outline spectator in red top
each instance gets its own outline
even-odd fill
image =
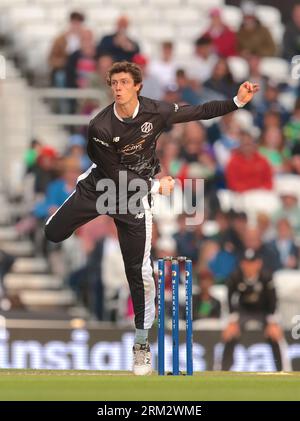
[[[237,150],[233,151],[225,172],[227,183],[229,189],[241,193],[253,189],[265,189],[272,190],[272,168],[266,159],[257,152],[257,148],[252,135],[249,131],[243,130],[241,131],[240,146]]]
[[[212,40],[214,45],[215,51],[219,56],[225,57],[233,56],[237,55],[237,49],[236,45],[237,43],[236,39],[236,35],[230,28],[226,26],[222,19],[221,9],[217,8],[213,8],[210,12],[211,24],[207,31],[204,35],[209,36]]]

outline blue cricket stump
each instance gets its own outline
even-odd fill
[[[179,375],[179,268],[179,263],[177,259],[173,259],[172,262],[172,332],[173,354],[173,375]]]
[[[186,269],[185,278],[185,290],[186,308],[185,306],[186,314],[186,361],[187,375],[193,375],[193,331],[192,322],[193,318],[192,311],[192,261],[188,259],[185,263],[185,271]]]
[[[172,262],[171,268],[172,270],[172,349],[173,375],[177,375],[181,374],[179,368],[179,288],[180,266],[180,262],[185,262],[185,305],[186,327],[186,371],[187,375],[193,375],[193,348],[192,307],[192,261],[183,256],[178,257],[167,257],[158,260],[158,375],[165,375],[165,287],[165,261]]]
[[[164,375],[165,373],[165,314],[165,274],[164,259],[159,259],[158,262],[158,375]]]

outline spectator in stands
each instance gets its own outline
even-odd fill
[[[189,79],[185,70],[179,68],[176,72],[176,82],[178,90],[179,100],[185,103],[193,105],[197,105],[214,100],[224,100],[225,96],[221,93],[213,90],[194,79]]]
[[[42,146],[41,142],[37,139],[33,139],[30,144],[30,147],[25,151],[24,158],[26,170],[25,169],[26,173],[30,173],[34,171],[34,169],[37,164],[37,159]]]
[[[36,163],[38,164],[34,168],[33,172],[35,180],[34,185],[34,190],[36,194],[40,193],[44,194],[50,182],[57,178],[57,163],[58,155],[57,151],[53,148],[49,146],[43,146],[40,151]]]
[[[140,54],[136,54],[133,58],[133,62],[141,67],[143,78],[143,85],[140,95],[151,98],[157,100],[161,100],[163,95],[163,90],[159,81],[157,77],[149,73],[149,61],[144,55]]]
[[[212,296],[210,291],[214,281],[213,275],[210,271],[206,270],[207,271],[199,271],[198,275],[198,279],[200,290],[198,294],[193,295],[193,319],[195,320],[211,318],[221,318],[221,304],[219,300]]]
[[[163,98],[162,100],[168,103],[176,103],[180,102],[180,94],[177,88],[177,86],[176,84],[172,84],[165,87],[163,93]],[[172,125],[168,128],[171,130],[172,129]]]
[[[159,82],[162,89],[167,89],[165,88],[171,85],[174,85],[176,81],[176,64],[174,58],[174,46],[172,42],[168,41],[164,41],[161,45],[161,57],[158,59],[154,59],[150,61],[148,68],[148,72],[151,76],[156,78]]]
[[[260,85],[260,90],[255,98],[255,101],[248,106],[251,111],[255,111],[256,107],[263,99],[263,97],[265,90],[267,82],[266,77],[262,75],[261,70],[260,63],[261,65],[261,57],[257,55],[253,54],[251,54],[247,59],[247,60],[249,67],[249,73],[247,79],[249,80],[253,80]]]
[[[180,146],[178,142],[172,136],[166,135],[160,153],[160,160],[162,172],[166,175],[169,174],[174,177],[178,177],[177,176],[181,169],[184,161],[179,158]],[[162,137],[160,141],[161,144]]]
[[[266,244],[272,241],[273,241],[276,236],[276,231],[272,223],[272,219],[271,214],[270,216],[267,210],[265,212],[263,211],[258,211],[256,214],[256,225],[261,234],[262,243]]]
[[[108,55],[112,56],[114,61],[132,61],[135,54],[139,53],[140,49],[138,44],[128,36],[128,28],[130,23],[128,17],[124,15],[119,17],[116,24],[116,29],[114,33],[103,37],[97,46],[97,57],[100,57],[102,55]]]
[[[283,57],[289,61],[291,60],[293,56],[300,54],[300,44],[299,40],[300,34],[300,4],[296,3],[293,8],[292,15],[292,21],[287,23],[284,34],[283,39],[283,43],[282,47]]]
[[[256,252],[260,253],[262,260],[263,268],[269,272],[273,272],[280,269],[280,263],[277,258],[278,256],[273,247],[268,243],[263,243],[263,234],[258,226],[253,227],[251,226],[247,226],[242,234],[243,247],[236,251],[236,255],[239,260],[242,258],[244,251],[248,249],[252,249]]]
[[[72,134],[69,139],[69,143],[66,155],[69,159],[73,159],[78,165],[78,167],[82,173],[84,172],[92,165],[90,160],[86,152],[86,142],[84,136],[80,134]]]
[[[287,160],[289,157],[289,151],[285,147],[283,134],[281,129],[277,127],[269,127],[263,131],[260,142],[259,153],[266,158],[273,169],[274,173],[282,173],[287,171]]]
[[[112,96],[111,89],[108,87],[106,79],[107,73],[109,69],[113,63],[113,58],[109,55],[101,55],[97,60],[96,67],[96,71],[89,75],[88,83],[86,88],[96,89],[100,91],[101,97],[101,102],[105,105],[112,101]]]
[[[188,79],[188,78],[184,69],[178,69],[176,72],[176,83],[178,88],[178,92],[180,96],[180,100],[185,103],[192,105],[199,105],[201,102],[200,88],[199,84],[195,81]]]
[[[255,123],[258,127],[263,128],[263,124],[266,111],[272,111],[280,114],[281,126],[285,125],[289,119],[289,114],[285,107],[281,104],[279,98],[280,90],[278,85],[276,82],[269,80],[266,86],[263,98],[261,102],[256,106],[255,111]]]
[[[257,150],[251,128],[249,129],[244,129],[241,131],[240,142],[240,147],[232,152],[231,157],[225,170],[226,179],[228,188],[232,190],[241,193],[253,189],[264,189],[271,190],[273,185],[273,180],[272,169],[266,158],[261,155]]]
[[[280,113],[274,110],[267,110],[263,116],[263,120],[262,129],[266,129],[270,127],[276,127],[282,129],[281,118]]]
[[[178,217],[178,228],[177,232],[173,236],[176,242],[176,252],[178,256],[185,256],[189,258],[194,262],[196,262],[198,258],[200,243],[196,240],[196,236],[194,230],[188,230],[186,223],[186,215],[183,214]]]
[[[287,123],[284,128],[284,134],[287,140],[288,144],[287,146],[291,149],[296,143],[300,143],[300,97],[296,100],[293,112],[288,122]],[[300,6],[299,9],[300,11]]]
[[[98,108],[100,112],[100,107],[104,107],[113,101],[111,90],[107,84],[106,77],[109,68],[112,66],[113,62],[112,57],[108,55],[103,55],[98,58],[96,62],[96,68],[95,72],[89,73],[87,75],[87,84],[86,88],[91,89],[96,89],[99,93],[99,98],[87,98],[82,101],[78,101],[80,105],[80,109],[79,110],[80,114],[90,115],[98,110]]]
[[[183,142],[183,146],[181,150],[180,157],[186,163],[182,165],[180,172],[178,173],[178,177],[182,182],[188,178],[204,178],[206,181],[205,194],[209,195],[214,187],[214,179],[216,172],[216,165],[211,146],[206,141],[206,132],[204,126],[203,126],[197,122],[190,122],[185,124],[182,136]]]
[[[180,155],[185,161],[189,163],[196,162],[203,163],[204,167],[204,171],[203,176],[206,172],[209,175],[213,174],[215,170],[215,163],[213,157],[213,153],[211,147],[206,142],[206,132],[204,126],[197,122],[189,122],[185,124],[182,136],[183,136],[183,146]]]
[[[188,77],[199,82],[203,83],[211,77],[214,67],[218,59],[217,55],[214,52],[212,39],[208,36],[202,36],[195,41],[195,48],[194,57],[190,61],[187,67],[187,71]]]
[[[273,218],[274,223],[282,219],[287,219],[291,225],[296,235],[296,236],[300,238],[300,210],[298,200],[298,192],[294,191],[293,189],[285,188],[285,190],[280,193],[281,206],[279,210],[274,213]]]
[[[79,49],[69,56],[66,65],[66,72],[67,86],[71,88],[87,88],[89,84],[89,80],[91,76],[96,70],[96,53],[93,34],[90,30],[86,29],[81,32],[81,39],[80,37],[81,44]]]
[[[67,61],[68,56],[70,55],[80,48],[81,36],[84,26],[83,26],[85,18],[83,14],[75,11],[70,14],[69,19],[70,23],[68,29],[57,37],[54,41],[51,48],[48,59],[49,64],[51,73],[51,82],[52,86],[59,87],[66,87],[66,81],[65,68]]]
[[[277,238],[271,242],[270,246],[274,248],[275,253],[277,254],[277,258],[280,262],[280,269],[297,269],[299,264],[299,250],[295,243],[295,241],[292,227],[288,219],[283,218],[278,220],[276,225],[277,229]]]
[[[242,212],[236,212],[232,210],[228,213],[229,223],[229,227],[223,230],[221,228],[218,235],[218,239],[219,243],[223,249],[236,255],[239,250],[243,249],[243,238],[244,232],[247,226],[247,217],[246,213]],[[219,223],[220,216],[217,213],[216,219]]]
[[[300,177],[300,144],[296,144],[292,149],[291,154],[291,158],[289,163],[290,165],[290,172],[296,175],[299,175]]]
[[[199,262],[200,271],[201,270],[209,269],[212,273],[216,283],[223,283],[228,277],[236,268],[237,262],[236,256],[232,253],[221,248],[217,242],[213,240],[206,240],[203,244],[200,251]]]
[[[210,25],[204,36],[208,36],[212,39],[215,51],[220,57],[225,57],[233,56],[237,55],[237,45],[236,35],[224,22],[222,18],[222,10],[219,8],[214,8],[210,10],[209,15],[211,20]]]
[[[234,97],[235,93],[238,88],[239,84],[236,83],[230,70],[227,62],[225,58],[219,58],[214,67],[212,71],[212,75],[204,84],[205,87],[210,89],[213,91],[217,92],[225,97]]]
[[[65,158],[61,160],[59,167],[60,166],[62,174],[58,179],[50,183],[49,184],[46,191],[45,200],[36,204],[34,210],[34,215],[38,218],[43,220],[48,218],[55,213],[58,208],[62,205],[75,188],[77,179],[81,172],[79,164],[77,160],[73,158]]]
[[[246,249],[241,259],[240,266],[236,272],[230,276],[227,283],[228,289],[228,302],[230,314],[229,318],[229,322],[222,334],[222,339],[224,343],[224,348],[222,360],[222,370],[231,370],[233,363],[234,349],[241,335],[253,321],[264,331],[265,338],[271,346],[274,359],[274,363],[278,371],[283,370],[283,357],[281,347],[281,343],[284,338],[282,330],[278,323],[278,318],[276,314],[277,306],[277,300],[275,287],[271,275],[263,270],[263,259],[260,253],[252,249]]]
[[[237,33],[237,40],[238,50],[240,54],[246,58],[251,54],[257,55],[261,57],[270,56],[274,56],[276,53],[276,47],[274,41],[270,32],[267,27],[261,24],[261,23],[257,17],[255,11],[256,5],[249,2],[247,2],[243,8],[242,6],[243,16],[243,20],[240,28]]]
[[[225,116],[223,116],[219,125],[221,130],[219,139],[213,144],[214,153],[218,164],[218,169],[219,173],[223,176],[226,167],[230,159],[231,152],[239,147],[240,132],[240,128],[235,118],[233,113],[230,113]]]
[[[159,237],[156,243],[156,254],[157,258],[163,258],[167,256],[175,256],[176,252],[176,244],[175,240],[171,237],[166,237],[160,236],[162,237]],[[171,262],[166,262],[165,269],[165,287],[167,291],[171,291],[172,287],[171,277],[172,271],[171,266]],[[171,311],[168,311],[168,314],[171,314]]]

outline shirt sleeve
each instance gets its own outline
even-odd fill
[[[239,108],[233,99],[227,99],[229,100],[217,101],[211,101],[198,106],[186,105],[171,104],[168,106],[166,104],[163,106],[164,112],[162,113],[164,118],[167,125],[178,123],[201,120],[205,120],[221,116],[236,110]],[[167,107],[169,112],[166,112]]]

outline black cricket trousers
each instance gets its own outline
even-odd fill
[[[142,202],[144,212],[140,212],[135,215],[131,213],[109,215],[112,216],[116,225],[127,278],[132,298],[135,315],[135,326],[139,329],[151,329],[155,316],[155,285],[151,260],[152,216],[151,204],[148,195],[143,197]],[[100,193],[96,189],[96,185],[99,180],[99,174],[94,163],[85,173],[78,177],[76,188],[63,204],[47,221],[45,227],[45,235],[48,240],[57,243],[63,241],[72,235],[75,230],[84,224],[100,215],[96,208],[96,203]]]

